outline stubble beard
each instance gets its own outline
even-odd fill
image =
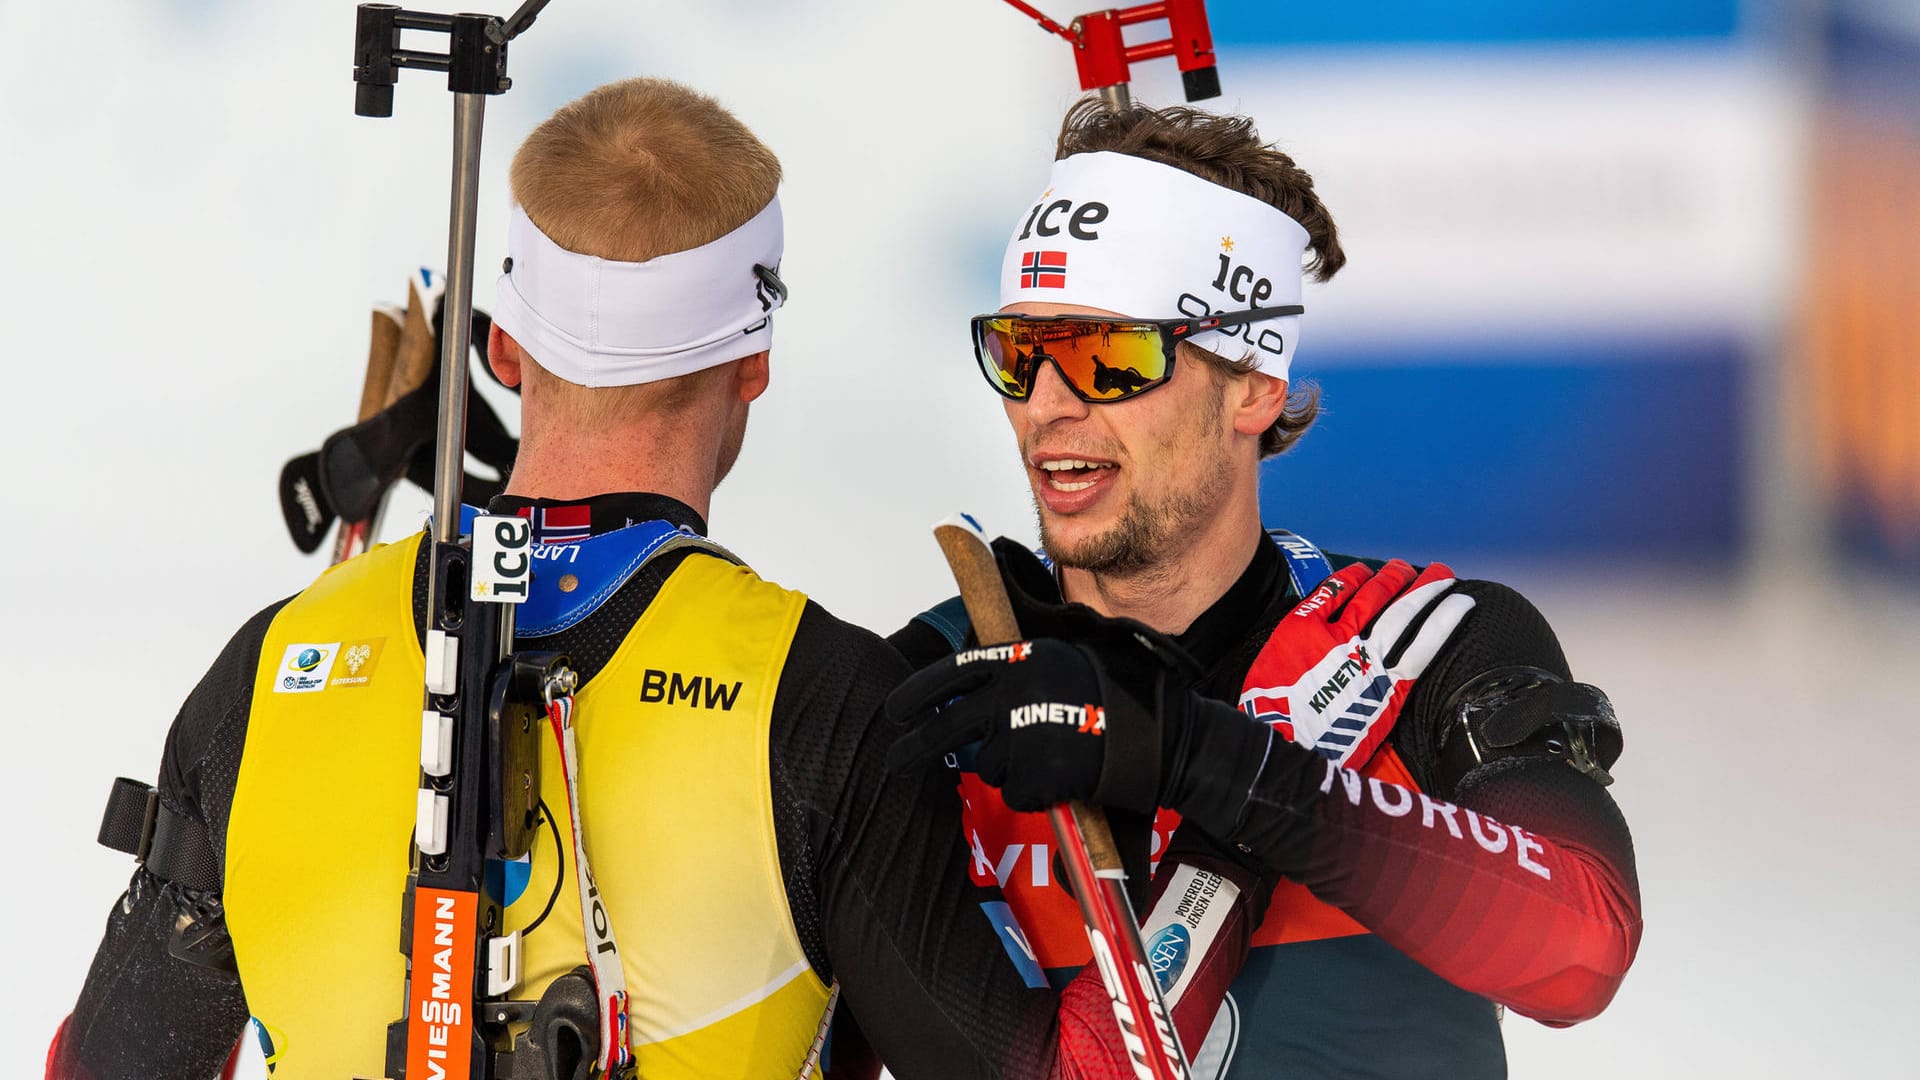
[[[1036,493],[1035,506],[1042,547],[1056,564],[1110,577],[1135,577],[1147,574],[1174,556],[1185,537],[1197,531],[1199,523],[1215,510],[1231,482],[1230,458],[1219,445],[1223,424],[1217,408],[1206,410],[1207,419],[1194,447],[1183,446],[1178,432],[1155,448],[1155,459],[1166,461],[1192,460],[1196,449],[1205,454],[1205,460],[1190,462],[1200,470],[1193,484],[1175,487],[1161,498],[1151,501],[1139,490],[1130,495],[1118,522],[1107,530],[1072,544],[1048,530],[1047,514]]]

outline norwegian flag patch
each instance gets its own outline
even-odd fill
[[[1064,288],[1066,284],[1067,253],[1063,251],[1030,251],[1023,254],[1020,287],[1024,289],[1039,288]]]
[[[523,508],[518,515],[530,518],[533,542],[543,544],[562,544],[583,542],[591,537],[591,507],[583,505]]]

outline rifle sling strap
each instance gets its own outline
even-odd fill
[[[217,892],[221,886],[220,866],[205,824],[165,806],[154,786],[124,777],[115,780],[106,805],[97,841],[107,848],[133,854],[151,875],[199,892]]]

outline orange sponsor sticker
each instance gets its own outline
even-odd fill
[[[473,991],[475,984],[475,924],[478,894],[418,887],[415,892],[406,1074],[409,1080],[466,1080],[470,1073],[473,1038]]]

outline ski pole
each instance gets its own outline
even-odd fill
[[[433,361],[433,333],[427,308],[439,291],[431,288],[424,295],[417,280],[409,277],[407,306],[403,309],[384,306],[374,308],[369,358],[357,420],[363,424],[396,405],[401,399],[427,381]],[[336,565],[369,550],[379,529],[391,488],[383,486],[375,498],[370,512],[353,520],[341,519],[330,563]],[[419,271],[420,280],[428,280],[427,270]]]
[[[278,486],[282,513],[295,546],[305,554],[317,550],[337,522],[331,563],[340,564],[370,548],[392,490],[403,477],[430,491],[434,480],[434,442],[439,421],[438,340],[444,286],[442,277],[423,267],[409,278],[405,308],[382,304],[374,306],[367,364],[357,422],[326,437],[319,450],[292,457],[282,469]],[[466,453],[505,478],[518,447],[484,397],[467,396]],[[499,492],[506,481],[468,473],[463,483],[465,499],[479,502]],[[476,306],[470,312],[474,353],[483,358],[488,317]]]
[[[1093,959],[1114,1007],[1137,1076],[1154,1080],[1188,1080],[1188,1065],[1139,935],[1139,923],[1125,889],[1125,873],[1103,811],[1078,800],[1051,806],[1047,814],[1088,934]],[[973,517],[959,513],[937,524],[933,531],[952,571],[981,647],[1018,642],[1022,637],[989,543]]]

